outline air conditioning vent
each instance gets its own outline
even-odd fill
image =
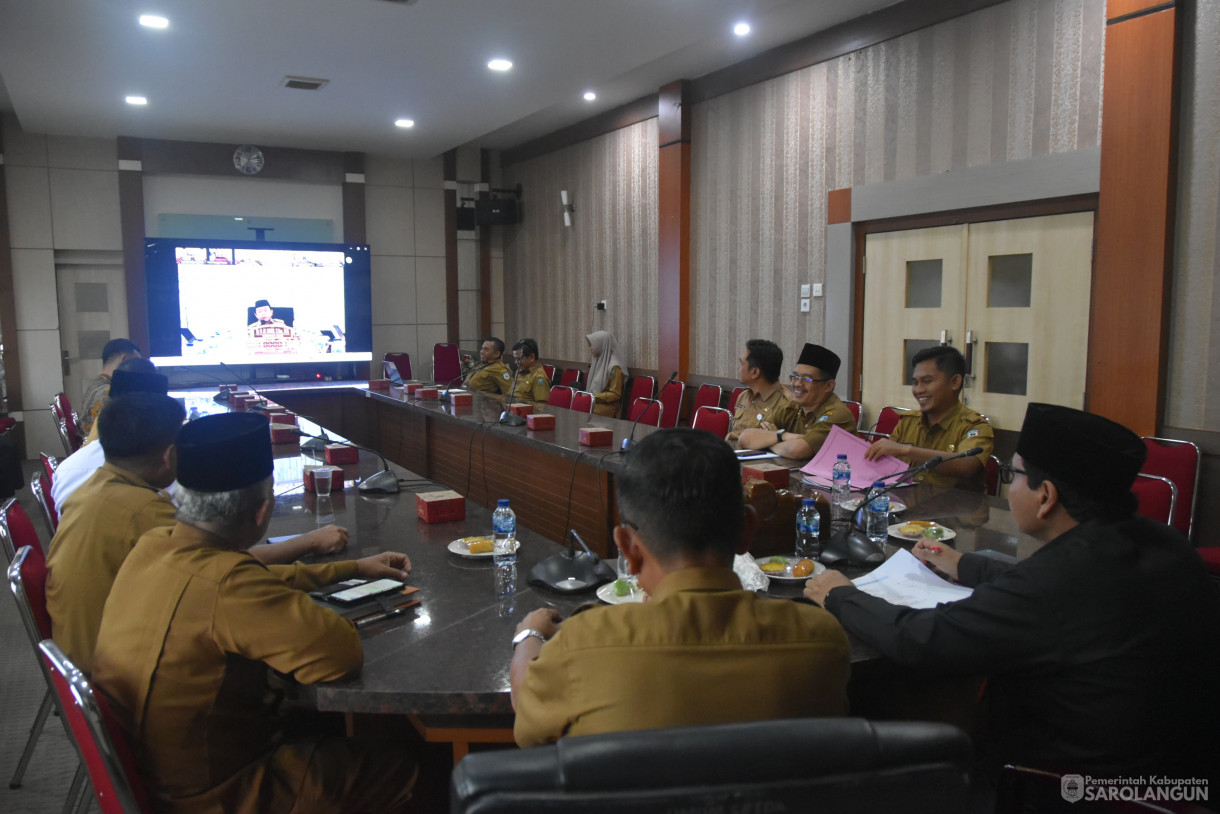
[[[325,79],[296,76],[285,76],[280,84],[287,88],[314,91],[318,90],[328,84],[329,80]]]

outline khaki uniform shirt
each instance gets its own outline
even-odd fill
[[[762,597],[742,589],[736,575],[728,568],[683,569],[665,576],[648,603],[592,608],[568,619],[531,664],[518,693],[514,733],[519,746],[535,745],[571,735],[767,719],[844,715],[847,709],[846,686],[849,674],[849,652],[846,634],[830,614],[812,605]]]
[[[466,380],[465,385],[470,390],[495,394],[506,394],[511,386],[512,374],[503,360],[495,360],[495,361],[469,375]]]
[[[790,402],[777,409],[773,414],[772,423],[788,432],[799,434],[812,450],[811,455],[816,455],[829,433],[831,426],[838,426],[851,433],[855,433],[857,428],[854,416],[844,403],[832,392],[817,409],[810,413],[806,413],[801,406],[794,402]]]
[[[598,415],[612,417],[618,417],[620,412],[624,379],[622,369],[617,366],[613,366],[606,385],[606,389],[594,395],[594,401],[593,412]]]
[[[544,368],[541,364],[537,364],[530,370],[522,370],[518,376],[514,396],[514,400],[528,402],[545,402],[549,396],[550,384]]]
[[[792,402],[792,398],[788,390],[780,382],[765,386],[758,397],[748,388],[740,394],[734,408],[734,413],[730,431],[726,437],[729,442],[735,443],[745,429],[759,427],[763,421],[774,422],[774,414],[777,409]]]
[[[92,672],[94,649],[105,603],[120,567],[141,536],[151,529],[175,524],[175,508],[167,496],[131,472],[106,463],[70,495],[63,508],[62,520],[49,548],[46,596],[53,637],[73,663],[87,673]]]
[[[264,566],[246,552],[219,548],[217,538],[192,526],[180,524],[151,531],[140,539],[119,572],[106,605],[95,653],[93,680],[114,700],[117,712],[132,734],[139,766],[159,811],[288,811],[305,776],[306,764],[274,750],[281,736],[275,695],[268,690],[268,670],[275,670],[305,684],[339,679],[359,672],[364,658],[355,626],[332,611],[315,604],[304,591],[358,575],[355,561],[316,565]]]
[[[923,413],[917,412],[901,417],[890,437],[895,442],[948,453],[955,453],[978,446],[984,450],[976,456],[983,464],[994,450],[994,431],[988,420],[959,401],[936,425],[927,426]],[[916,476],[915,481],[940,486],[982,487],[985,468],[979,472],[976,478],[966,481],[940,474],[934,469]],[[905,456],[897,456],[902,460],[911,463]]]

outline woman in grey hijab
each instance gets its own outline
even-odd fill
[[[606,331],[596,331],[586,336],[592,358],[588,378],[588,391],[594,394],[594,412],[599,415],[614,417],[619,415],[624,384],[629,370],[619,356],[617,350],[617,341],[613,335]]]

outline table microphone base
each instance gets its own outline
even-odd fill
[[[835,532],[826,545],[819,559],[823,564],[832,565],[872,566],[881,564],[885,559],[884,546],[870,540],[862,530],[849,526],[848,528]]]
[[[393,471],[386,469],[364,479],[358,486],[358,492],[365,493],[395,494],[400,492],[398,475]]]
[[[502,413],[499,423],[509,426],[521,426],[527,423],[525,418],[519,415],[506,411]]]
[[[584,554],[574,555],[565,551],[547,558],[535,565],[529,572],[528,583],[562,593],[574,593],[591,590],[616,578],[616,572],[599,559],[594,559]]]

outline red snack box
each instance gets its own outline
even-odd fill
[[[391,382],[387,379],[378,379],[376,380],[368,380],[368,389],[370,390],[389,391]]]
[[[427,523],[438,523],[464,519],[466,515],[466,509],[465,498],[456,492],[451,490],[420,493],[416,494],[416,505],[418,517]]]
[[[283,408],[275,408],[267,413],[269,420],[272,424],[281,424],[297,426],[297,416]]]
[[[256,395],[250,394],[232,394],[230,402],[234,409],[238,411],[247,411],[251,405],[256,403],[260,400]]]
[[[742,482],[745,483],[750,480],[759,480],[773,484],[777,489],[788,488],[790,481],[790,472],[789,468],[766,462],[742,464]]]
[[[453,406],[470,407],[473,403],[473,396],[469,391],[456,390],[449,393],[449,398],[450,402]]]
[[[613,442],[613,430],[601,427],[582,427],[579,431],[579,444],[586,446],[611,446]]]
[[[326,463],[332,465],[339,464],[358,463],[359,457],[359,451],[354,447],[343,444],[329,444],[324,447],[324,459]]]
[[[554,430],[556,425],[556,419],[553,414],[539,413],[531,414],[526,417],[526,423],[529,430]]]
[[[410,382],[405,385],[406,394],[409,396],[416,396],[419,390],[423,388],[423,384],[416,382]]]
[[[294,443],[301,437],[295,424],[283,424],[274,422],[270,424],[271,443],[275,444]]]
[[[313,472],[318,469],[328,469],[332,471],[332,492],[344,490],[344,478],[343,471],[340,467],[334,466],[327,466],[307,465],[303,467],[303,479],[304,487],[307,492],[315,492],[313,477]]]
[[[434,399],[439,400],[440,394],[439,388],[433,387],[422,387],[415,392],[416,397],[423,399]]]
[[[534,405],[527,403],[513,403],[509,405],[509,411],[513,414],[523,417],[527,417],[534,413]]]

